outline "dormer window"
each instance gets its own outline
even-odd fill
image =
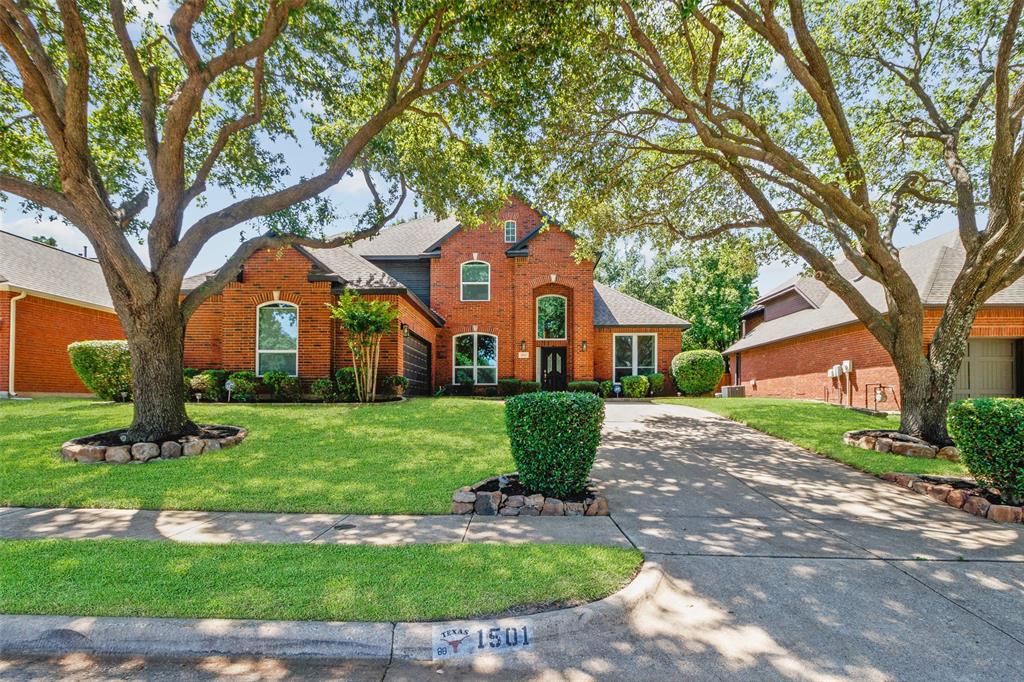
[[[504,224],[504,241],[507,243],[515,243],[517,240],[517,225],[515,221],[511,220],[507,220]]]
[[[471,261],[461,264],[461,301],[490,301],[490,266],[487,262],[479,261]]]

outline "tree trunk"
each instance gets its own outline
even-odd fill
[[[186,414],[183,384],[183,351],[184,323],[176,299],[161,303],[159,299],[148,306],[131,308],[130,312],[122,316],[132,361],[134,418],[125,438],[130,442],[157,442],[184,435],[195,435],[199,430]]]
[[[900,377],[901,411],[901,432],[920,438],[934,445],[946,445],[951,443],[946,428],[947,409],[952,397],[955,375],[951,379],[944,375],[934,372],[922,354],[922,362],[903,371],[897,366]]]

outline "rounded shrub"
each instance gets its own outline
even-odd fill
[[[533,393],[541,391],[541,386],[540,382],[532,381],[522,381],[520,385],[520,392],[524,394],[527,393]]]
[[[1005,501],[1010,504],[1019,505],[1024,504],[1024,400],[1008,398],[978,398],[954,402],[948,409],[947,426],[949,434],[960,453],[961,461],[979,482],[997,488]]]
[[[610,380],[602,380],[599,385],[599,393],[602,398],[607,398],[612,396],[614,392],[614,383]]]
[[[653,373],[644,375],[647,379],[649,383],[649,391],[650,395],[655,396],[661,395],[663,390],[665,377],[662,373]]]
[[[250,371],[241,371],[233,373],[229,376],[228,381],[232,382],[232,399],[239,402],[255,402],[257,398],[258,382],[258,378],[254,372]]]
[[[516,378],[502,378],[498,380],[498,394],[501,396],[512,396],[517,395],[520,391],[522,382]]]
[[[568,390],[571,392],[586,392],[595,394],[599,394],[600,390],[600,384],[596,381],[572,381],[568,383]]]
[[[202,373],[192,377],[189,381],[192,395],[208,401],[216,401],[220,395],[214,378],[208,374]]]
[[[506,400],[506,426],[510,441],[512,454],[518,469],[520,480],[526,487],[548,496],[563,498],[581,492],[586,486],[599,443],[604,417],[604,403],[598,396],[588,393],[552,392],[536,392],[513,397]]]
[[[685,395],[702,395],[713,391],[717,386],[725,372],[725,362],[721,353],[713,350],[691,350],[677,354],[673,359],[671,365],[671,372],[679,391]]]
[[[622,390],[625,397],[632,398],[642,398],[647,395],[649,387],[649,383],[646,376],[638,375],[628,375],[621,378],[620,382],[622,386]]]
[[[318,378],[311,383],[310,390],[312,394],[326,403],[337,401],[337,391],[333,381],[328,378]]]
[[[345,367],[337,371],[335,376],[339,399],[343,402],[354,402],[358,400],[358,394],[356,388],[356,382],[355,369],[352,367]]]
[[[122,340],[92,340],[71,343],[67,348],[72,366],[85,386],[103,400],[122,400],[122,394],[130,397],[132,389],[131,361],[127,342]]]

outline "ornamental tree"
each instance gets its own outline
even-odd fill
[[[347,344],[352,354],[355,373],[356,392],[360,402],[375,402],[376,392],[381,341],[384,335],[392,330],[399,315],[398,307],[386,300],[374,300],[360,297],[356,292],[345,290],[335,305],[329,306],[332,317],[340,321],[342,328],[346,331]]]
[[[547,88],[544,57],[561,44],[556,3],[543,0],[268,0],[183,0],[164,26],[136,0],[0,0],[0,191],[40,213],[56,214],[81,231],[95,250],[130,347],[134,378],[134,420],[125,437],[130,441],[155,440],[196,431],[186,414],[181,388],[183,329],[195,308],[235,277],[246,258],[257,250],[291,245],[336,246],[371,235],[395,215],[411,186],[429,211],[446,214],[457,204],[469,216],[495,209],[506,190],[490,164],[506,130],[516,132],[527,110],[522,103],[543,101]],[[373,199],[350,233],[326,240],[322,228],[337,216],[322,194],[348,175],[363,176]],[[181,298],[182,278],[209,239],[242,225],[252,226],[255,235],[244,239],[217,275]],[[301,139],[306,129],[324,161],[308,178],[291,174],[280,149]],[[133,240],[147,245],[144,257],[131,248]],[[500,131],[489,122],[495,114],[504,122]]]
[[[566,223],[590,225],[598,239],[636,233],[666,245],[738,232],[752,234],[770,249],[796,255],[859,319],[893,359],[901,383],[902,431],[936,442],[947,441],[945,414],[975,316],[981,304],[1024,274],[1022,214],[1024,86],[1020,28],[1023,0],[608,0],[586,16],[571,66],[558,70],[561,102],[551,107],[539,151],[547,154],[547,205],[561,206]],[[927,333],[921,297],[893,241],[899,226],[921,227],[943,212],[953,215],[966,256],[937,325]],[[872,279],[884,293],[885,309],[874,305],[832,261],[838,251],[860,278]]]

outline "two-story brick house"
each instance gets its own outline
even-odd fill
[[[387,227],[377,237],[334,249],[293,248],[256,253],[246,263],[239,279],[200,306],[188,323],[184,360],[188,367],[264,371],[278,368],[309,382],[352,364],[343,333],[329,316],[327,306],[343,288],[394,302],[401,312],[394,331],[382,344],[381,374],[402,374],[410,379],[410,393],[427,394],[439,386],[468,381],[487,387],[506,377],[540,381],[547,389],[563,388],[568,381],[617,379],[624,375],[657,372],[668,374],[671,359],[680,349],[680,335],[689,323],[594,281],[594,262],[574,259],[575,237],[555,225],[542,230],[542,215],[524,203],[513,199],[500,213],[496,224],[464,229],[453,219],[422,218]],[[207,275],[186,279],[185,292],[202,282]]]

